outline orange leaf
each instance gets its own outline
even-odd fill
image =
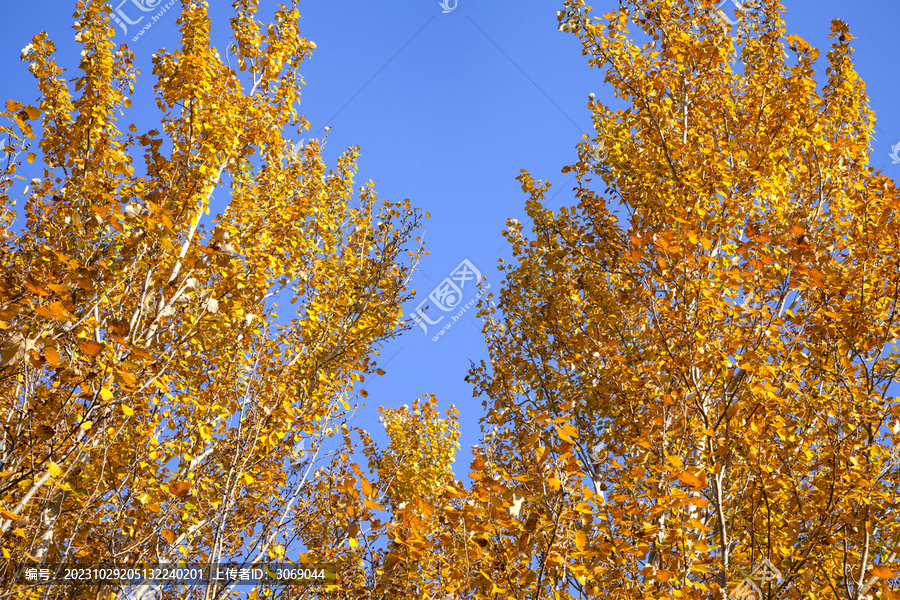
[[[30,291],[38,295],[43,296],[49,296],[52,294],[46,288],[36,285],[30,282],[25,282],[25,287]]]
[[[103,350],[105,346],[93,341],[89,340],[78,344],[78,348],[82,350],[86,355],[92,358],[99,354]]]
[[[710,502],[704,498],[697,496],[699,497],[694,497],[690,499],[689,503],[690,503],[699,508],[703,508],[709,504]]]
[[[684,470],[683,472],[679,473],[677,477],[682,482],[694,487],[704,487],[704,485],[700,478],[693,474]]]
[[[39,306],[35,308],[35,311],[42,316],[60,321],[74,320],[74,316],[66,310],[60,302],[52,302],[45,306]]]
[[[176,481],[168,485],[171,493],[177,496],[186,496],[192,487],[192,483],[188,481]]]
[[[892,571],[891,569],[884,565],[873,565],[871,569],[871,574],[882,579],[889,579],[893,578],[897,576],[897,572]]]
[[[57,366],[60,362],[61,358],[57,350],[51,347],[47,347],[44,351],[44,356],[48,363],[53,366]]]
[[[114,376],[117,382],[126,387],[135,387],[137,383],[137,377],[133,373],[126,371],[115,371]]]

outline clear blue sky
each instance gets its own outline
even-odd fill
[[[303,71],[306,83],[300,109],[312,125],[307,137],[320,137],[324,126],[332,126],[325,154],[330,166],[345,147],[360,145],[359,183],[372,179],[380,197],[395,200],[406,198],[432,215],[425,223],[426,256],[413,282],[419,298],[404,309],[407,314],[466,258],[499,290],[497,259],[510,255],[501,233],[507,218],[524,219],[524,197],[515,178],[521,168],[554,184],[551,205],[572,204],[571,181],[559,168],[573,161],[582,133],[591,133],[587,97],[590,92],[612,104],[601,70],[589,68],[576,36],[558,31],[556,13],[563,1],[459,0],[454,10],[444,14],[438,0],[303,0],[300,4],[302,34],[318,45]],[[484,341],[473,307],[435,342],[431,339],[450,318],[428,329],[415,328],[387,345],[378,362],[387,374],[367,380],[368,407],[361,412],[360,424],[381,439],[376,406],[400,406],[425,393],[436,393],[443,408],[455,403],[461,414],[462,446],[456,465],[457,477],[465,478],[471,445],[478,442],[481,399],[472,398],[472,387],[463,380],[470,363],[486,357]],[[900,55],[897,44],[900,4],[897,0],[787,0],[787,33],[800,35],[822,50],[822,65],[832,18],[845,19],[853,32],[856,65],[867,86],[877,123],[872,166],[893,177],[900,176],[900,164],[892,164],[889,152],[900,140]],[[40,2],[4,2],[5,27],[0,44],[1,97],[34,104],[37,86],[18,56],[33,34],[45,29],[56,42],[61,63],[74,70],[80,50],[71,27],[74,1],[44,0]],[[160,48],[176,45],[179,1],[135,41],[130,39],[148,19],[115,38],[128,43],[142,71],[135,94],[135,109],[146,114],[128,114],[126,120],[150,129],[155,118],[150,56]],[[225,48],[232,2],[209,0],[213,17],[213,38],[218,47]],[[143,14],[156,14],[171,0],[143,0],[159,8],[142,14],[130,1],[114,0],[133,21]],[[593,5],[599,15],[618,6],[618,0],[596,0]],[[276,1],[260,0],[260,17],[268,19],[275,9]],[[38,165],[25,165],[20,172],[27,178],[41,176]],[[470,283],[463,291],[462,305],[474,298]],[[449,313],[432,310],[433,318]]]

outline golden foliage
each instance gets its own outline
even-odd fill
[[[370,356],[396,331],[410,271],[421,250],[407,249],[420,218],[407,202],[377,202],[370,184],[354,191],[356,148],[345,151],[332,171],[322,161],[319,140],[292,154],[284,129],[310,127],[297,112],[301,79],[297,68],[315,45],[299,36],[297,8],[280,7],[268,28],[256,19],[256,2],[238,1],[226,61],[211,44],[206,3],[184,2],[179,47],[153,56],[160,127],[140,134],[134,124],[122,131],[117,124],[127,117],[136,76],[131,51],[112,42],[113,30],[103,1],[78,2],[76,31],[84,52],[74,81],[55,63],[53,42],[40,33],[23,52],[42,94],[37,107],[8,100],[3,113],[11,148],[0,185],[0,416],[0,549],[5,559],[130,564],[140,561],[226,562],[233,559],[274,560],[305,533],[306,521],[328,518],[327,494],[299,507],[294,503],[318,463],[329,454],[329,442],[354,404],[353,383],[375,368]],[[32,160],[39,148],[45,175],[32,181],[24,208],[25,226],[13,230],[10,191],[23,156]],[[46,598],[123,597],[127,590],[83,584],[51,588],[7,586],[3,593]],[[216,196],[226,207],[209,233],[201,222]],[[293,319],[279,319],[275,308],[284,296],[296,305]]]
[[[900,296],[900,203],[894,182],[868,167],[874,119],[851,59],[851,36],[845,24],[834,20],[824,85],[817,86],[813,64],[819,52],[797,36],[785,36],[781,4],[768,0],[741,18],[732,38],[716,18],[713,3],[682,0],[623,1],[620,9],[596,18],[583,0],[566,0],[560,28],[578,35],[592,66],[601,67],[621,104],[617,109],[589,99],[596,135],[580,143],[577,162],[563,169],[576,174],[577,205],[553,212],[545,205],[548,184],[520,175],[534,229],[529,236],[516,221],[507,230],[516,263],[504,266],[506,281],[497,301],[483,305],[490,359],[469,373],[477,392],[484,393],[493,436],[472,493],[484,515],[500,507],[482,496],[487,490],[516,490],[527,502],[515,522],[486,526],[488,555],[471,563],[468,589],[474,598],[724,598],[750,576],[766,598],[855,597],[863,585],[897,598],[900,466],[889,457],[900,437],[886,427],[900,416],[900,407],[890,389],[900,366],[898,307]]]

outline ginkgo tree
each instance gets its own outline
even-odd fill
[[[900,460],[900,407],[895,396],[900,357],[900,200],[893,180],[869,167],[874,118],[852,60],[852,36],[846,23],[833,20],[827,55],[786,30],[778,0],[747,3],[731,29],[711,0],[623,0],[615,11],[598,17],[583,0],[566,0],[559,29],[579,36],[590,65],[602,69],[615,101],[588,100],[596,134],[580,141],[577,161],[562,170],[575,174],[577,205],[552,210],[545,196],[550,184],[521,173],[532,233],[512,220],[506,233],[513,252],[500,296],[482,305],[490,357],[469,373],[476,392],[486,395],[486,424],[496,433],[474,466],[479,477],[469,494],[475,499],[490,483],[517,518],[496,523],[485,538],[491,553],[473,558],[464,598],[756,598],[900,598]],[[488,511],[482,501],[471,512]]]
[[[4,559],[0,597],[153,598],[151,584],[134,589],[89,582],[50,587],[21,578],[26,564],[85,566],[280,560],[310,519],[324,518],[328,504],[297,505],[316,468],[328,464],[356,401],[354,386],[373,370],[379,345],[397,332],[409,276],[421,252],[415,233],[421,217],[407,202],[377,201],[371,184],[357,188],[354,179],[358,149],[350,148],[328,170],[316,139],[296,152],[284,132],[310,128],[297,110],[302,79],[298,68],[316,45],[300,36],[296,5],[278,7],[270,24],[259,21],[255,0],[237,0],[230,24],[232,42],[220,52],[212,46],[207,2],[184,0],[179,21],[181,43],[152,57],[159,126],[146,132],[127,122],[137,72],[131,51],[114,41],[108,5],[98,0],[76,2],[76,40],[83,48],[74,80],[54,58],[55,46],[45,33],[36,35],[22,54],[41,92],[34,104],[6,101],[1,130],[7,138],[0,191],[0,547]],[[22,204],[14,210],[25,161],[43,173],[30,181]],[[296,306],[294,319],[279,318],[275,306],[286,297]],[[204,587],[165,593],[212,597],[224,590]],[[213,199],[225,209],[207,224]]]

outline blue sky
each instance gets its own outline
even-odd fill
[[[404,309],[407,315],[466,258],[497,291],[501,283],[496,268],[498,258],[510,256],[501,232],[508,218],[524,219],[524,197],[515,178],[523,168],[554,185],[549,194],[553,207],[572,203],[571,179],[559,169],[572,161],[582,134],[591,132],[587,98],[592,91],[604,102],[613,103],[600,70],[589,68],[576,36],[558,31],[556,15],[563,1],[461,0],[446,14],[437,0],[301,0],[301,32],[318,46],[302,71],[306,82],[300,109],[312,125],[306,137],[322,137],[325,125],[331,127],[325,154],[330,165],[347,146],[360,145],[358,183],[372,179],[380,198],[398,200],[407,197],[432,216],[426,220],[424,238],[429,252],[412,281],[419,298]],[[470,445],[478,443],[481,400],[472,397],[472,387],[463,380],[470,362],[486,358],[484,339],[473,307],[436,341],[432,340],[452,313],[433,312],[433,319],[446,314],[441,324],[411,330],[387,345],[377,363],[387,374],[368,378],[365,387],[369,393],[359,423],[381,439],[376,406],[400,406],[425,393],[436,393],[442,408],[454,403],[461,414],[461,446],[456,467],[458,477],[466,476]],[[871,165],[893,177],[900,175],[900,164],[891,164],[890,149],[900,141],[900,63],[896,40],[900,3],[895,0],[809,0],[787,1],[787,33],[800,35],[822,50],[819,65],[823,64],[832,18],[841,18],[850,24],[857,67],[866,84],[878,122]],[[74,70],[79,50],[71,27],[74,1],[48,0],[39,3],[9,2],[4,4],[5,29],[0,44],[1,97],[34,104],[37,86],[18,56],[34,34],[45,29],[56,42],[61,63]],[[135,41],[130,41],[148,19],[117,35],[117,41],[127,42],[141,68],[133,112],[124,119],[149,129],[155,119],[150,56],[160,48],[177,44],[177,2]],[[214,40],[221,49],[226,46],[231,2],[211,0]],[[599,15],[618,7],[618,0],[597,0],[592,4]],[[143,14],[128,1],[114,0],[134,21]],[[260,16],[268,20],[277,2],[260,0]],[[37,163],[20,170],[27,178],[41,176]],[[463,289],[462,306],[475,297],[470,284]],[[172,0],[149,0],[161,10]]]

